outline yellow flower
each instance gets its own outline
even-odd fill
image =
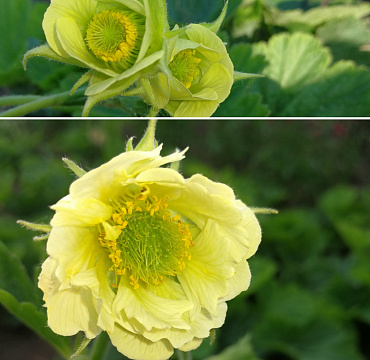
[[[248,288],[250,280],[250,271],[246,260],[256,252],[261,238],[261,231],[253,211],[236,198],[231,188],[223,184],[214,182],[199,174],[186,179],[174,169],[160,166],[182,160],[186,150],[161,157],[161,145],[151,151],[129,151],[114,158],[107,163],[83,175],[71,185],[69,194],[52,207],[56,212],[51,222],[52,228],[47,245],[48,258],[43,265],[39,280],[48,314],[48,324],[54,332],[63,335],[72,335],[82,330],[90,340],[105,330],[119,351],[131,359],[164,360],[171,356],[174,348],[187,351],[197,348],[209,334],[211,329],[221,327],[226,315],[226,302]]]
[[[87,81],[91,80],[85,93],[93,103],[116,95],[128,88],[144,73],[148,72],[151,68],[162,56],[163,33],[167,27],[167,16],[165,0],[52,0],[44,16],[43,29],[48,43],[31,50],[25,54],[24,65],[30,57],[41,56],[90,69],[76,84],[72,92]],[[87,103],[88,111],[91,106]]]

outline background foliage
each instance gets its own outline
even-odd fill
[[[229,0],[229,11],[219,35],[226,43],[236,70],[264,74],[265,78],[252,79],[236,82],[228,99],[222,104],[214,115],[219,117],[228,116],[242,117],[287,116],[303,117],[330,116],[341,117],[368,116],[370,112],[370,35],[369,26],[370,4],[359,0],[248,0]],[[48,1],[34,0],[0,0],[1,11],[0,18],[0,49],[0,95],[31,94],[35,95],[56,94],[69,90],[85,70],[40,58],[30,60],[25,73],[20,62],[26,50],[46,42],[41,26],[43,14],[48,6]],[[193,22],[211,21],[217,18],[223,5],[224,0],[169,0],[168,7],[171,26],[177,23],[181,26]],[[140,98],[114,98],[94,108],[90,116],[146,116],[149,108]],[[31,114],[35,116],[80,116],[84,97],[76,96]]]
[[[250,206],[271,207],[278,209],[279,215],[258,215],[263,231],[263,241],[257,253],[250,261],[253,278],[250,289],[230,302],[225,325],[217,331],[213,346],[208,339],[192,354],[195,360],[350,360],[370,359],[370,289],[369,266],[370,244],[369,137],[370,123],[363,121],[234,121],[177,121],[163,120],[158,123],[157,140],[164,143],[164,154],[189,146],[187,157],[181,164],[181,172],[187,177],[199,172],[214,180],[229,184],[240,199]],[[129,136],[142,137],[147,121],[16,121],[0,122],[0,263],[0,312],[0,345],[2,357],[17,360],[59,359],[57,352],[68,355],[70,339],[55,335],[47,328],[45,311],[42,307],[41,292],[36,286],[40,265],[45,258],[45,242],[32,242],[33,233],[15,224],[18,219],[48,223],[54,213],[48,207],[67,194],[69,185],[76,178],[60,161],[65,155],[87,170],[97,167],[122,151]],[[15,316],[23,318],[27,325],[51,341],[57,351],[41,359],[43,344],[38,344],[37,351],[25,353],[25,343],[29,336]],[[101,359],[118,360],[123,358],[111,346]],[[13,352],[18,349],[23,349],[19,356]],[[4,306],[15,315],[11,316]]]

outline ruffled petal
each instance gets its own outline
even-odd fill
[[[149,331],[154,327],[157,328],[168,328],[173,327],[183,329],[189,329],[189,327],[182,318],[182,314],[186,312],[193,307],[192,303],[187,300],[173,300],[160,297],[148,291],[141,286],[138,289],[134,290],[133,286],[129,284],[129,280],[127,276],[121,276],[117,294],[113,304],[113,310],[118,318],[123,310],[128,319],[136,319],[143,327]]]
[[[249,266],[246,260],[244,260],[234,266],[235,275],[227,280],[228,292],[227,296],[222,298],[221,301],[227,301],[233,299],[243,291],[247,290],[250,284],[251,279],[251,275],[250,271]]]
[[[185,32],[189,40],[215,50],[219,53],[223,54],[227,54],[227,51],[221,39],[215,34],[203,26],[199,24],[191,24],[186,28]]]
[[[194,339],[185,344],[181,347],[178,349],[185,352],[191,351],[199,347],[203,341],[204,340],[203,338],[199,339],[200,338],[194,338]]]
[[[213,90],[217,93],[217,99],[218,103],[222,102],[229,96],[233,82],[232,73],[228,72],[226,68],[222,64],[216,63],[209,68],[207,72],[203,75],[198,84],[194,85],[194,89],[192,88],[193,92],[201,91],[201,89],[209,88]]]
[[[197,101],[182,101],[175,111],[173,116],[178,117],[209,117],[215,112],[219,105],[219,101],[205,100],[201,100]]]
[[[164,157],[160,157],[161,145],[151,151],[134,151],[123,153],[119,155],[100,167],[89,172],[80,178],[73,182],[70,188],[70,193],[73,198],[84,198],[89,197],[99,199],[103,201],[108,201],[116,189],[121,187],[122,182],[134,177],[144,171],[152,168],[156,168],[165,164],[182,160],[184,157],[185,150],[181,152],[176,152],[170,155]]]
[[[55,227],[51,231],[47,245],[47,250],[48,254],[58,261],[59,265],[56,271],[56,275],[61,283],[63,283],[63,287],[69,287],[72,277],[81,272],[89,269],[95,266],[99,258],[103,258],[107,256],[103,248],[99,245],[97,230],[92,228],[71,226],[71,227],[63,226],[65,227]]]
[[[113,345],[118,348],[116,349],[126,356],[132,359],[139,360],[166,360],[170,358],[173,353],[173,348],[170,344],[166,339],[156,342],[152,342],[148,340],[140,334],[135,334],[126,330],[119,325],[116,324],[113,332],[109,335]]]
[[[59,226],[69,226],[73,225],[80,226],[89,226],[98,224],[103,222],[110,218],[112,213],[112,207],[99,200],[93,198],[87,199],[76,199],[72,200],[69,198],[64,198],[50,208],[57,211],[50,224],[54,227]]]
[[[98,316],[94,302],[94,298],[91,293],[91,290],[85,287],[75,287],[64,290],[60,290],[61,284],[55,275],[55,272],[58,265],[57,261],[49,257],[44,263],[42,267],[42,271],[39,277],[39,286],[44,292],[44,299],[46,303],[48,316],[48,325],[55,333],[66,336],[73,335],[80,331],[84,331],[87,337],[91,339],[97,336],[102,331],[97,325]]]
[[[225,320],[227,307],[225,303],[220,303],[217,307],[217,316],[213,316],[206,310],[202,308],[201,310],[191,322],[188,316],[186,320],[190,326],[190,330],[174,329],[176,328],[166,329],[153,329],[150,331],[145,330],[141,332],[144,337],[154,342],[164,339],[168,339],[173,347],[182,349],[186,344],[188,348],[192,347],[191,350],[199,346],[202,340],[210,335],[210,330],[212,329],[221,327]],[[184,351],[190,351],[189,349]]]
[[[200,175],[195,175],[186,181],[186,184],[179,198],[171,202],[171,207],[172,207],[195,223],[201,228],[203,227],[208,218],[227,223],[231,225],[238,225],[242,218],[241,212],[235,205],[234,197],[229,190],[226,190],[227,187],[213,182]],[[218,186],[219,190],[215,190]]]
[[[258,221],[255,215],[251,209],[247,207],[243,204],[245,208],[242,210],[243,216],[242,221],[240,225],[242,227],[247,231],[248,237],[248,244],[249,248],[245,258],[249,258],[255,254],[261,241],[262,232]],[[236,203],[242,204],[241,200]]]
[[[190,310],[190,320],[192,321],[200,311],[201,306],[208,310],[212,316],[217,316],[217,311],[218,299],[227,295],[228,291],[227,284],[227,279],[234,275],[233,267],[228,262],[228,253],[229,245],[219,234],[218,224],[214,220],[209,219],[204,228],[197,238],[194,239],[195,246],[189,249],[191,256],[191,260],[187,262],[182,274],[177,277],[187,296],[194,304],[194,308]]]

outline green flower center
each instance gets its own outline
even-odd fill
[[[143,19],[138,15],[127,12],[118,12],[105,10],[101,13],[95,15],[88,25],[85,39],[91,51],[99,58],[107,62],[118,62],[123,61],[129,63],[127,67],[132,66],[138,54],[143,36]]]
[[[106,235],[103,231],[99,239],[102,246],[109,250],[112,263],[110,270],[114,272],[116,281],[112,286],[117,286],[117,276],[123,275],[129,270],[131,283],[135,290],[139,287],[140,281],[155,285],[163,283],[165,277],[180,275],[186,264],[191,258],[188,247],[193,246],[192,237],[189,230],[189,226],[181,221],[181,215],[172,216],[171,212],[166,210],[168,205],[165,199],[159,199],[155,196],[141,194],[130,201],[119,201],[114,204],[115,212],[112,216],[111,224],[119,234],[118,238],[114,241],[105,239]]]
[[[201,60],[195,56],[195,50],[185,49],[176,54],[172,61],[170,62],[169,67],[174,77],[176,77],[186,88],[190,88],[194,79],[198,76],[199,72],[199,68],[198,64],[199,64]]]

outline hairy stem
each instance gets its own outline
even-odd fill
[[[17,100],[19,105],[13,108],[0,113],[0,117],[19,117],[47,107],[61,105],[65,103],[71,99],[75,99],[82,96],[85,90],[86,89],[82,88],[78,90],[71,96],[69,91],[64,92],[47,96],[40,96],[36,97],[27,95],[23,97],[10,97],[10,99],[13,103],[8,103],[5,105],[16,105]],[[25,101],[28,100],[28,102]]]

